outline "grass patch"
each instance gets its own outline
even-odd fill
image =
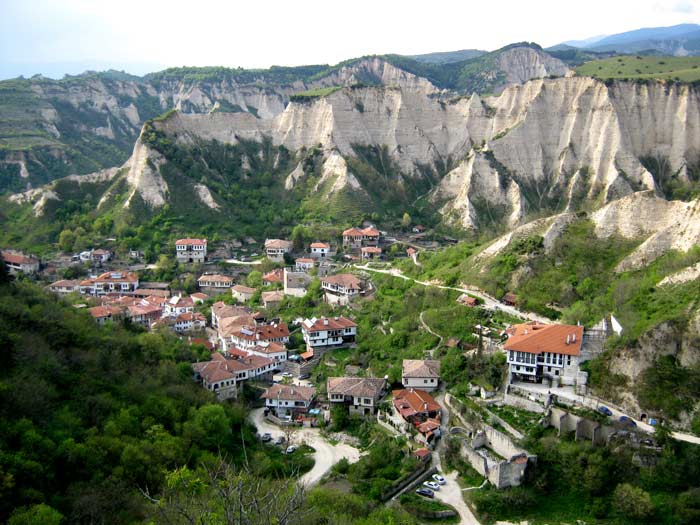
[[[682,57],[654,56],[627,55],[586,62],[576,69],[576,74],[583,76],[589,76],[602,79],[628,79],[673,80],[683,82],[691,82],[700,81],[700,57],[696,56]]]

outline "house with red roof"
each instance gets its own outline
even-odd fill
[[[176,258],[178,263],[187,263],[204,262],[207,257],[207,239],[189,238],[184,239],[178,239],[175,244],[176,250]]]
[[[331,318],[326,317],[306,319],[302,322],[301,330],[308,349],[312,349],[322,347],[346,345],[354,342],[357,334],[357,324],[353,321],[342,316]]]
[[[349,273],[345,273],[321,278],[321,286],[325,294],[326,302],[331,304],[346,305],[355,297],[361,293],[361,282],[359,278],[354,275]]]
[[[430,419],[440,420],[441,416],[441,407],[429,393],[423,390],[410,388],[411,389],[396,390],[392,392],[394,409],[403,419],[417,427],[422,423]]]
[[[310,254],[312,258],[317,259],[326,259],[331,257],[331,247],[329,243],[321,242],[314,242],[310,244]]]
[[[376,228],[370,226],[364,229],[354,228],[349,228],[343,232],[343,250],[357,250],[369,246],[377,247],[379,245],[380,233]]]
[[[204,274],[198,278],[198,286],[202,289],[208,289],[226,291],[233,286],[233,279],[232,277],[219,274]]]
[[[80,293],[84,294],[100,296],[108,294],[133,295],[139,285],[139,279],[137,273],[126,271],[110,271],[102,274],[95,278],[86,279],[80,283]]]
[[[288,417],[294,419],[298,416],[302,416],[306,414],[315,396],[315,388],[294,385],[274,384],[272,387],[268,388],[261,397],[265,400],[266,407],[275,415],[282,418]]]
[[[103,305],[105,306],[97,306],[93,307],[88,310],[93,319],[101,326],[110,321],[118,321],[124,318],[124,309],[117,306]]]
[[[514,325],[506,330],[508,338],[504,345],[504,349],[507,354],[507,361],[509,368],[509,382],[520,380],[535,382],[542,382],[544,378],[558,383],[572,385],[576,382],[580,362],[584,331],[583,326],[556,324],[543,324],[536,322],[531,322]]]
[[[1,250],[0,256],[4,261],[8,269],[9,273],[13,275],[21,273],[29,274],[38,272],[40,264],[39,260],[33,257],[27,256],[17,252],[8,250]]]
[[[268,324],[256,324],[252,326],[244,326],[231,334],[230,339],[233,345],[238,348],[247,351],[264,342],[272,343],[273,342],[284,344],[288,343],[290,332],[287,324],[283,322],[277,323],[273,322]]]
[[[288,253],[293,249],[293,244],[291,241],[280,239],[267,239],[264,244],[267,257],[272,261],[281,262],[284,260],[284,254]]]

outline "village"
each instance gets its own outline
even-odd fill
[[[200,345],[210,357],[192,364],[192,378],[223,402],[246,396],[256,399],[251,415],[261,441],[292,455],[303,443],[316,449],[314,469],[301,480],[316,484],[339,460],[356,460],[362,455],[356,438],[336,432],[331,443],[323,431],[337,419],[356,418],[373,421],[390,435],[406,439],[409,453],[418,460],[418,467],[386,493],[387,501],[411,491],[449,505],[464,523],[475,518],[463,499],[456,472],[449,473],[442,465],[447,441],[483,480],[498,489],[524,484],[527,469],[537,463],[537,457],[522,447],[523,429],[517,427],[517,418],[530,418],[542,426],[555,428],[560,435],[573,431],[575,438],[601,444],[620,438],[631,446],[655,449],[657,444],[646,435],[657,421],[643,414],[636,421],[611,405],[587,395],[587,373],[580,365],[599,354],[605,338],[621,328],[613,317],[590,329],[511,315],[512,323],[473,326],[478,345],[467,345],[455,337],[446,337],[446,346],[463,349],[466,355],[503,355],[502,384],[470,384],[467,399],[453,394],[441,374],[441,362],[426,348],[425,359],[399,359],[400,381],[391,381],[387,375],[376,377],[370,369],[346,366],[344,375],[323,377],[313,373],[323,364],[333,363],[334,356],[354,347],[362,335],[356,317],[358,302],[371,301],[375,290],[372,271],[387,273],[393,257],[405,257],[419,265],[421,245],[389,242],[384,234],[369,224],[343,231],[342,242],[312,241],[301,247],[286,239],[265,239],[258,260],[236,260],[228,272],[203,270],[196,278],[196,291],[174,290],[169,282],[142,281],[138,264],[118,266],[110,249],[93,249],[71,257],[71,263],[88,264],[94,272],[83,278],[61,279],[45,285],[51,292],[70,299],[74,307],[86,310],[97,324],[126,323],[148,331],[170,330],[193,345]],[[179,238],[170,256],[182,269],[207,268],[211,257],[207,238]],[[465,309],[488,308],[518,313],[516,296],[509,292],[497,302],[478,293],[460,293],[455,301]],[[2,256],[12,274],[42,278],[40,260],[16,252],[2,251]],[[324,307],[312,316],[290,318],[282,307],[286,300],[303,298],[315,293]],[[256,279],[250,277],[263,262],[270,268]],[[421,240],[422,228],[414,228],[412,241]],[[138,263],[138,251],[129,256]]]

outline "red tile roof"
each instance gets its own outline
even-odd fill
[[[361,250],[362,253],[376,254],[380,254],[382,253],[382,249],[378,247],[369,246],[367,247],[362,247]]]
[[[271,324],[251,326],[245,326],[232,335],[238,338],[249,341],[266,341],[268,340],[289,337],[289,330],[286,323],[281,323],[277,324]]]
[[[417,426],[418,431],[423,434],[431,433],[440,427],[440,423],[437,419],[429,418],[424,422]]]
[[[185,239],[181,239],[177,240],[175,244],[178,245],[206,245],[207,243],[207,239],[187,238]]]
[[[8,263],[15,264],[36,264],[39,262],[37,259],[20,254],[7,251],[2,251],[0,254],[3,260]]]
[[[379,231],[374,228],[370,227],[362,229],[359,229],[354,227],[348,229],[344,231],[342,235],[345,237],[359,237],[363,236],[374,237],[379,237],[380,234]]]
[[[582,326],[553,324],[547,325],[534,322],[515,325],[507,330],[509,338],[504,345],[504,349],[535,354],[540,354],[546,352],[576,356],[580,355],[582,341],[584,329]]]
[[[359,290],[361,282],[359,278],[352,274],[347,273],[345,274],[340,274],[321,278],[322,283],[327,283],[333,285],[338,285],[343,287],[347,289],[354,289]]]
[[[313,242],[315,243],[311,243],[310,247],[312,248],[321,249],[330,249],[330,244],[321,242]]]
[[[118,316],[122,314],[122,309],[118,307],[114,306],[97,306],[89,309],[91,316],[96,319],[110,317],[114,316]]]
[[[269,283],[278,282],[283,282],[284,278],[284,274],[283,269],[278,268],[271,271],[263,275],[262,280]]]
[[[402,416],[406,418],[414,416],[418,414],[426,414],[430,412],[439,412],[442,408],[426,391],[417,389],[405,389],[403,390],[397,390],[392,393],[393,397],[393,404]]]
[[[219,274],[204,274],[198,278],[198,282],[211,282],[232,283],[234,278]]]
[[[93,282],[138,282],[138,276],[135,272],[121,271],[109,271],[111,272],[106,272],[98,276]]]
[[[323,317],[318,319],[314,318],[304,320],[302,326],[302,330],[309,332],[328,330],[336,330],[353,327],[357,327],[356,323],[349,319],[344,317],[329,318]]]

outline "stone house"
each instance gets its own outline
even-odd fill
[[[357,334],[357,324],[348,318],[342,317],[329,318],[323,317],[319,319],[315,318],[303,320],[301,328],[303,337],[308,349],[312,349],[321,347],[334,346],[349,344],[354,342]]]
[[[338,405],[346,406],[350,414],[355,415],[369,416],[377,414],[377,406],[384,392],[388,382],[382,378],[343,377],[332,377],[327,379],[327,395],[331,406]]]
[[[276,416],[282,418],[288,417],[295,420],[297,416],[302,416],[307,413],[315,396],[315,388],[292,385],[276,384],[267,389],[261,397],[265,400],[266,407]]]

